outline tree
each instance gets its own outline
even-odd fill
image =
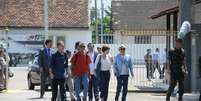
[[[111,7],[107,7],[109,8],[104,11],[105,15],[103,19],[104,30],[104,34],[110,34],[111,32],[112,18]],[[95,39],[96,33],[95,34],[96,31],[96,23],[100,26],[101,25],[101,21],[100,17],[97,18],[97,22],[95,19],[95,9],[93,6],[91,9],[91,26],[93,35],[92,38],[93,40],[91,41],[95,42],[96,37]],[[99,33],[97,34],[100,34],[100,29],[101,31],[100,27],[98,28],[97,29]]]

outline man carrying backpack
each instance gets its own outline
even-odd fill
[[[77,99],[77,101],[81,101],[81,98],[79,92],[80,94],[80,85],[82,85],[84,89],[83,91],[83,95],[84,95],[82,99],[84,101],[88,100],[87,99],[89,80],[88,75],[89,77],[90,72],[89,65],[91,63],[91,59],[90,58],[85,52],[85,47],[84,43],[80,43],[78,48],[78,52],[74,54],[71,60],[72,68],[72,73],[74,77],[75,91]]]

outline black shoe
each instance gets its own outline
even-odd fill
[[[71,99],[71,101],[77,101],[75,99]]]
[[[118,101],[117,97],[116,99],[115,97],[115,101]]]
[[[149,83],[151,80],[149,77],[148,79]]]
[[[40,95],[40,98],[44,98],[44,96],[42,95]]]
[[[82,98],[82,101],[86,101],[86,98]]]
[[[183,101],[183,98],[179,98],[178,101]]]
[[[166,98],[166,101],[170,101],[170,98]]]
[[[99,99],[101,98],[97,97],[96,96],[95,101],[99,101]]]

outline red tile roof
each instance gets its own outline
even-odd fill
[[[0,26],[22,27],[43,27],[44,25],[44,19],[43,21],[44,15],[44,10],[43,6],[44,4],[43,0],[0,0]],[[84,27],[88,27],[88,0],[49,0],[49,27],[63,27],[61,28],[69,27],[74,27],[72,28],[80,27],[78,28]]]

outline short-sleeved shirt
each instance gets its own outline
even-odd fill
[[[52,57],[51,66],[50,66],[54,75],[54,78],[58,79],[62,79],[65,78],[65,70],[68,66],[67,56],[65,56],[66,54],[65,53],[61,54],[60,52],[56,52],[56,53],[52,55]]]
[[[84,53],[76,52],[78,53],[74,54],[71,60],[71,63],[73,67],[72,68],[73,75],[77,76],[81,76],[89,73],[90,69],[89,68],[89,64],[91,63],[91,59],[90,58],[87,54],[83,52]]]

